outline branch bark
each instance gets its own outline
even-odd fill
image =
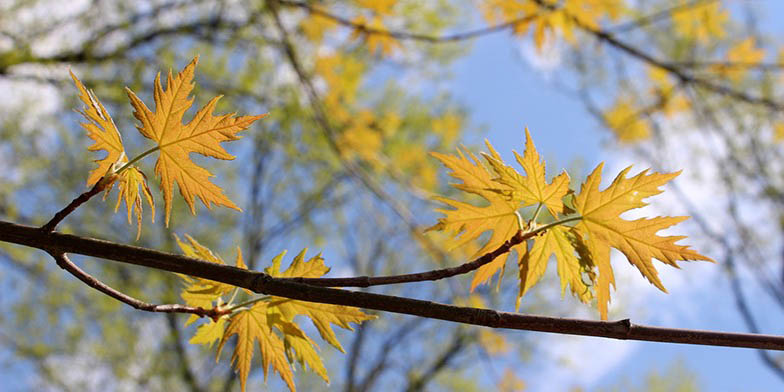
[[[114,243],[109,241],[54,232],[46,233],[35,227],[18,225],[10,222],[0,221],[0,241],[42,249],[52,254],[63,253],[75,253],[209,279],[245,288],[260,294],[271,295],[312,302],[351,306],[486,327],[546,332],[619,339],[734,347],[757,348],[784,351],[784,336],[693,330],[655,327],[634,324],[628,319],[616,321],[599,321],[529,315],[450,305],[416,299],[314,286],[275,278],[260,272],[250,271],[144,248]]]

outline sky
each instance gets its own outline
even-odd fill
[[[605,177],[611,178],[626,165],[637,163],[632,173],[647,168],[646,164],[613,143],[607,130],[601,128],[578,99],[563,92],[553,80],[560,67],[557,50],[542,59],[529,45],[504,34],[496,34],[477,40],[469,56],[457,62],[453,68],[455,79],[451,88],[456,99],[468,107],[472,123],[486,126],[487,132],[478,139],[463,142],[474,143],[486,138],[507,158],[511,158],[511,150],[524,151],[524,127],[529,127],[536,147],[548,163],[548,175],[553,175],[572,162],[581,162],[587,170],[606,160]],[[544,348],[540,353],[553,359],[538,361],[529,369],[522,369],[520,374],[532,391],[566,390],[578,385],[591,390],[612,386],[625,379],[638,385],[652,371],[663,372],[675,363],[696,374],[700,387],[707,391],[758,391],[781,390],[783,382],[762,364],[755,350],[627,341],[542,334],[539,346]],[[662,293],[646,282],[618,253],[612,258],[618,277],[618,291],[614,292],[611,318],[630,318],[634,323],[673,327],[748,332],[736,309],[728,283],[719,266],[706,263],[681,263],[684,269],[678,270],[657,264],[669,294]],[[678,184],[692,199],[695,204],[710,210],[712,190],[716,188],[715,173],[695,182],[686,174],[706,168],[699,160],[680,160],[676,169],[685,169]],[[652,204],[647,214],[688,215],[675,200],[664,200]],[[754,299],[753,306],[759,310],[773,305],[764,294],[749,289],[745,294]],[[770,15],[784,15],[784,3],[757,2]],[[762,332],[774,334],[784,331],[771,328],[784,322],[780,313],[765,322],[769,328]],[[677,234],[691,235],[687,243],[694,245],[695,226],[687,224]],[[780,31],[784,26],[768,22],[760,26],[765,30]],[[709,248],[701,253],[711,255]]]

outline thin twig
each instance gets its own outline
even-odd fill
[[[272,277],[267,274],[199,260],[149,249],[67,234],[42,232],[39,228],[19,225],[10,222],[0,221],[0,241],[23,245],[45,250],[55,255],[66,253],[75,253],[204,278],[248,289],[257,293],[311,302],[349,306],[410,315],[465,324],[490,327],[620,339],[717,346],[754,348],[784,351],[784,336],[653,327],[634,324],[628,319],[616,321],[602,321],[551,317],[502,312],[493,310],[457,306],[403,297],[312,286]]]
[[[287,0],[277,0],[280,5],[305,9],[308,13],[326,18],[346,27],[349,27],[362,33],[376,35],[386,36],[401,40],[406,40],[419,41],[436,44],[461,41],[479,37],[512,28],[518,25],[528,23],[540,16],[538,13],[533,14],[511,20],[497,25],[456,33],[438,36],[411,32],[382,29],[373,27],[363,24],[354,22],[348,19],[331,13],[321,8],[316,7],[309,3],[299,1]]]
[[[58,266],[65,270],[89,286],[109,296],[129,305],[138,310],[153,312],[170,313],[179,313],[194,314],[200,317],[209,317],[216,319],[228,312],[217,309],[206,309],[199,307],[194,307],[178,304],[155,304],[147,303],[125,294],[105,284],[81,269],[69,259],[65,253],[56,251],[48,251],[52,257],[56,260]]]
[[[697,0],[686,3],[677,5],[649,15],[644,16],[632,21],[612,26],[606,30],[615,34],[623,33],[660,21],[669,19],[675,14],[691,9],[707,5],[719,1],[717,0]]]
[[[446,268],[416,273],[373,277],[365,276],[342,278],[282,278],[284,280],[316,286],[325,287],[365,287],[438,280],[464,274],[477,269],[486,264],[491,262],[499,256],[510,251],[511,248],[538,234],[538,232],[523,233],[522,231],[518,231],[515,235],[493,251],[485,254],[474,260],[455,267]]]
[[[64,208],[56,213],[51,220],[41,227],[41,230],[47,232],[52,232],[60,222],[77,208],[86,202],[91,198],[105,189],[108,184],[102,179],[94,185],[91,189],[83,193],[73,200]]]

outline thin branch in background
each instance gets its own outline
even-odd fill
[[[705,6],[720,0],[693,0],[695,1],[688,2],[671,7],[649,15],[644,16],[632,21],[612,26],[606,29],[606,31],[616,34],[628,32],[660,21],[666,20],[672,17],[672,15],[698,7]]]
[[[497,25],[451,34],[437,36],[406,31],[399,31],[375,28],[367,25],[356,23],[346,18],[331,13],[306,2],[290,0],[276,0],[280,5],[299,8],[304,10],[313,15],[317,15],[333,21],[339,24],[365,34],[379,35],[391,37],[400,40],[409,40],[425,42],[434,44],[463,41],[506,30],[512,29],[518,25],[528,23],[540,16],[538,13],[533,14],[511,20]]]
[[[409,379],[409,382],[404,392],[416,392],[424,390],[427,384],[457,356],[468,343],[468,336],[463,332],[458,329],[455,334],[456,336],[452,339],[451,343],[437,358],[432,365],[425,370],[421,375],[417,375]]]

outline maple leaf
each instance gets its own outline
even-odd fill
[[[152,220],[154,223],[155,209],[154,202],[144,174],[135,165],[127,168],[118,174],[118,195],[117,202],[115,206],[115,212],[117,212],[123,199],[127,208],[127,219],[129,224],[131,224],[131,216],[135,206],[137,225],[137,231],[136,240],[140,238],[142,222],[142,200],[139,191],[140,187],[148,204],[151,208],[151,214]]]
[[[520,259],[520,288],[515,308],[519,308],[520,300],[525,293],[541,279],[545,272],[547,263],[551,256],[555,255],[557,263],[557,269],[561,284],[562,296],[568,284],[573,294],[585,304],[591,299],[590,287],[582,280],[583,267],[575,254],[573,233],[570,227],[556,226],[546,230],[541,236],[536,237],[530,250],[525,251]]]
[[[159,74],[155,77],[154,88],[155,112],[150,111],[144,103],[130,89],[126,88],[131,103],[135,110],[134,115],[142,124],[136,128],[146,137],[156,142],[159,156],[155,166],[155,172],[160,178],[164,195],[165,211],[165,222],[168,227],[171,210],[173,188],[175,181],[191,212],[195,215],[194,199],[198,196],[209,209],[212,203],[240,210],[236,205],[223,194],[223,190],[208,179],[213,175],[190,160],[189,154],[193,153],[224,160],[235,159],[219,143],[240,139],[237,133],[246,129],[255,121],[267,115],[235,117],[234,113],[217,116],[211,114],[221,96],[214,97],[194,115],[193,119],[187,124],[182,124],[182,117],[193,104],[193,99],[188,97],[194,86],[193,75],[199,57],[195,57],[175,78],[169,70],[166,89],[162,88]]]
[[[80,92],[80,100],[85,104],[85,110],[78,112],[89,121],[80,125],[87,131],[87,136],[94,140],[94,144],[87,148],[90,151],[99,151],[103,150],[108,153],[103,159],[97,160],[98,166],[90,172],[87,182],[88,186],[94,185],[111,170],[115,164],[124,164],[127,160],[124,149],[121,136],[111,117],[105,108],[95,96],[92,91],[88,90],[71,71],[70,74],[77,88]]]
[[[439,218],[438,223],[427,230],[442,230],[451,233],[455,238],[449,248],[454,248],[465,245],[475,240],[488,230],[493,232],[485,244],[472,257],[484,254],[497,248],[514,235],[520,228],[519,217],[517,210],[519,203],[498,192],[499,183],[493,180],[491,173],[485,168],[476,156],[467,151],[458,150],[458,156],[453,156],[432,152],[431,155],[438,159],[448,168],[452,170],[451,176],[462,181],[462,184],[451,184],[455,188],[481,196],[490,204],[484,208],[442,197],[435,197],[435,199],[455,208],[435,210],[444,214],[445,218]],[[475,273],[471,283],[471,289],[488,280],[502,269],[508,257],[508,252],[499,256],[491,262],[480,267]],[[492,158],[501,159],[488,142]]]
[[[652,263],[653,257],[676,268],[678,260],[697,260],[714,261],[683,245],[675,244],[685,236],[674,236],[660,237],[655,233],[689,218],[687,217],[667,217],[645,218],[629,221],[620,218],[620,214],[630,210],[647,206],[642,200],[661,193],[660,187],[681,173],[649,173],[645,170],[630,178],[626,177],[631,167],[622,170],[611,184],[604,191],[599,191],[603,164],[599,164],[582,185],[580,192],[574,199],[574,206],[581,219],[575,227],[581,234],[592,259],[599,269],[597,298],[602,320],[607,318],[607,301],[609,301],[609,285],[613,283],[613,278],[609,264],[609,247],[613,247],[621,251],[626,257],[654,286],[666,292]]]
[[[358,323],[376,318],[375,316],[365,314],[357,308],[348,306],[325,304],[302,301],[279,297],[272,297],[270,304],[270,309],[280,314],[283,320],[292,321],[296,315],[304,315],[311,319],[323,339],[342,352],[345,352],[331,327],[332,324],[348,330],[353,330],[349,323]],[[298,277],[317,278],[322,276],[330,270],[324,265],[324,261],[320,254],[304,262],[307,249],[303,249],[294,259],[288,268],[284,272],[280,271],[281,258],[287,253],[283,252],[273,259],[272,265],[264,270],[272,277]]]
[[[185,275],[180,275],[187,285],[181,293],[181,297],[189,306],[209,309],[213,307],[215,302],[219,300],[222,296],[235,290],[235,286],[207,279],[199,278],[195,278]],[[225,264],[222,259],[190,236],[186,234],[185,236],[189,243],[182,242],[179,237],[175,235],[176,242],[185,256],[223,265]],[[241,249],[237,246],[237,256],[235,265],[239,268],[248,269],[242,259]],[[186,322],[186,326],[199,319],[198,315],[191,315]]]
[[[196,333],[188,342],[191,344],[205,344],[210,348],[217,341],[221,340],[224,334],[227,317],[221,317],[218,321],[208,320],[208,322],[199,326]]]
[[[80,124],[86,130],[89,137],[96,142],[87,149],[91,151],[98,151],[103,150],[107,152],[106,157],[97,161],[99,166],[90,172],[87,182],[88,186],[94,185],[110,172],[117,172],[117,176],[106,186],[106,196],[117,181],[119,191],[115,211],[117,212],[122,201],[126,203],[128,221],[131,225],[131,216],[135,206],[137,222],[137,231],[136,240],[140,238],[142,217],[142,202],[139,188],[140,186],[147,202],[151,208],[153,223],[155,212],[154,202],[144,175],[137,167],[133,166],[128,167],[118,172],[120,168],[128,162],[124,149],[121,136],[110,115],[92,91],[88,90],[72,72],[70,74],[77,88],[80,92],[80,98],[86,108],[80,112],[89,122]]]
[[[516,152],[514,152],[517,161],[525,171],[526,176],[521,175],[513,168],[505,165],[491,145],[487,143],[492,155],[482,154],[486,159],[498,177],[493,180],[506,186],[504,191],[510,193],[511,199],[524,205],[530,205],[541,203],[546,207],[554,218],[564,210],[563,198],[569,191],[570,178],[565,171],[557,176],[548,184],[545,178],[545,162],[540,156],[531,138],[529,131],[526,127],[526,148],[522,157]]]
[[[217,349],[218,358],[224,345],[231,336],[236,334],[238,337],[232,357],[232,362],[239,375],[242,391],[246,390],[247,378],[250,372],[251,362],[254,352],[254,345],[257,341],[262,358],[262,367],[266,381],[268,369],[272,365],[273,370],[279,373],[280,377],[284,380],[291,391],[296,391],[293,379],[293,373],[286,358],[284,342],[273,330],[268,319],[267,312],[268,302],[258,302],[248,309],[240,311],[232,316]]]

